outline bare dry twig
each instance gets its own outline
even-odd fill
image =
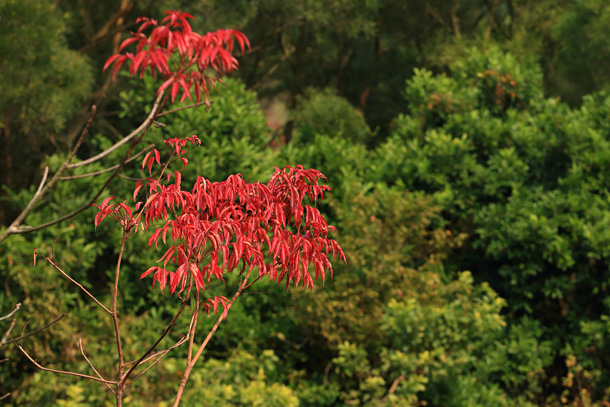
[[[165,94],[160,94],[156,99],[149,114],[139,127],[124,138],[109,148],[97,155],[86,160],[73,164],[71,162],[76,153],[82,144],[86,136],[97,113],[97,107],[93,105],[91,114],[81,134],[70,155],[57,171],[43,189],[44,179],[38,191],[27,206],[15,220],[0,236],[0,243],[7,239],[10,235],[27,233],[37,231],[72,218],[90,207],[91,203],[95,202],[119,172],[131,156],[134,144],[125,155],[119,164],[113,167],[114,172],[112,174],[94,196],[90,199],[88,203],[77,209],[69,213],[48,222],[35,226],[19,226],[34,207],[37,202],[43,197],[60,178],[64,170],[78,167],[90,164],[97,161],[113,152],[123,145],[134,139],[136,140],[136,144],[142,139],[136,136],[145,134],[158,116],[158,113],[164,102],[163,98]]]
[[[44,371],[60,374],[74,376],[82,378],[96,381],[109,384],[116,385],[117,383],[116,381],[112,381],[98,378],[98,377],[91,376],[79,373],[72,372],[53,369],[44,367],[34,360],[25,350],[19,343],[17,347],[35,366]]]
[[[170,331],[172,327],[184,309],[186,304],[187,303],[183,302],[181,307],[170,323],[166,329],[156,342],[143,354],[141,358],[134,362],[132,367],[128,370],[121,382],[121,385],[125,383],[130,375],[137,366],[144,362],[144,361],[156,347]]]
[[[13,329],[16,323],[16,319],[13,319],[10,326],[9,327],[5,333],[1,342],[0,341],[0,346],[1,346],[10,342],[6,341],[6,340],[9,336],[10,338],[10,333]]]
[[[116,163],[116,165],[97,171],[89,173],[76,175],[63,176],[58,179],[62,180],[68,180],[84,178],[94,176],[100,175],[117,169],[121,165]],[[140,156],[145,152],[153,148],[155,144],[150,144],[135,155],[125,161],[125,165],[126,164],[131,162]]]
[[[87,165],[100,160],[102,158],[107,156],[120,147],[133,139],[142,132],[148,129],[158,115],[158,111],[164,94],[162,93],[157,97],[149,114],[139,127],[134,130],[121,140],[97,155],[86,160],[73,164],[69,164],[68,168],[75,168]]]
[[[82,342],[82,338],[79,338],[79,348],[83,357],[87,362],[92,369],[100,379],[105,380],[93,365],[87,357],[84,351],[83,343]],[[108,383],[104,383],[104,384],[113,394],[117,393],[112,389]]]
[[[207,104],[203,101],[200,102],[196,103],[190,105],[184,106],[166,111],[159,114],[155,117],[157,118],[174,113],[180,111],[200,106]],[[207,102],[210,104],[214,103],[214,101],[210,100]]]
[[[187,335],[181,339],[175,344],[169,348],[156,352],[145,359],[141,362],[144,363],[151,359],[155,356],[160,355],[156,360],[147,367],[128,383],[127,382],[126,388],[128,387],[139,378],[155,365],[168,353],[172,350],[180,346],[188,340],[189,336]]]
[[[97,113],[97,108],[95,104],[92,107],[90,116],[82,132],[80,137],[67,158],[47,184],[43,187],[48,174],[48,166],[45,170],[42,181],[36,193],[25,208],[4,232],[0,237],[0,243],[13,234],[24,233],[22,228],[19,228],[19,226],[41,198],[49,191],[58,180],[61,174],[68,166],[85,139]]]
[[[14,310],[8,314],[2,317],[0,317],[0,321],[11,318],[20,308],[21,307],[21,303],[16,304],[16,305]]]
[[[19,337],[6,342],[3,340],[2,344],[9,344],[20,341],[28,337],[33,335],[46,329],[52,325],[59,322],[66,314],[64,313],[54,320],[48,323],[42,327],[23,335]]]
[[[94,296],[86,289],[79,283],[71,277],[64,271],[54,262],[48,257],[44,255],[42,255],[46,261],[50,264],[57,270],[65,277],[74,284],[80,288],[84,292],[99,306],[105,311],[112,316],[112,312],[105,306]]]

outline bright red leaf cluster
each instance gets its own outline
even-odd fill
[[[153,273],[153,287],[158,282],[162,291],[168,285],[171,294],[193,288],[204,290],[212,278],[223,280],[223,275],[241,266],[241,272],[257,269],[259,277],[267,276],[278,284],[285,279],[287,289],[290,284],[313,288],[312,271],[324,281],[326,271],[332,272],[329,256],[346,259],[340,246],[328,236],[333,227],[329,226],[315,205],[331,187],[319,183],[324,177],[319,171],[298,166],[281,169],[277,168],[268,183],[246,183],[240,174],[230,176],[226,181],[213,183],[199,176],[191,190],[182,190],[180,171],[169,174],[165,184],[152,177],[137,183],[133,198],[135,202],[142,187],[147,186],[147,198],[135,205],[142,210],[134,216],[124,203],[108,205],[111,198],[105,200],[95,220],[96,226],[108,215],[112,215],[127,230],[135,224],[143,223],[145,230],[152,232],[149,238],[149,247],[158,247],[159,241],[169,246],[159,261],[160,265],[151,267],[141,275],[142,279]],[[199,139],[193,136],[182,140],[175,138],[167,141],[173,156],[181,159],[186,142],[197,143]],[[150,172],[154,164],[161,165],[157,151],[144,158],[142,166],[148,166]],[[216,297],[205,309],[213,305],[215,312],[219,301],[223,303],[227,299]],[[306,199],[313,205],[305,204]]]
[[[137,50],[135,54],[128,52],[124,54],[119,53],[111,56],[105,63],[104,70],[114,63],[113,79],[126,60],[130,63],[129,72],[131,76],[138,74],[142,77],[148,68],[156,79],[157,73],[165,82],[158,88],[157,95],[169,88],[172,102],[176,99],[178,92],[182,91],[181,101],[187,99],[192,100],[191,89],[194,89],[197,104],[201,100],[203,91],[207,103],[209,86],[213,86],[215,78],[205,73],[209,67],[219,74],[224,75],[238,68],[238,62],[232,55],[235,39],[243,53],[246,47],[251,47],[247,38],[242,32],[231,29],[223,29],[202,35],[193,31],[188,21],[194,16],[178,11],[166,11],[167,16],[159,24],[156,20],[140,16],[136,21],[140,26],[136,32],[132,32],[132,37],[124,40],[120,46],[119,51],[132,44],[137,44]],[[153,26],[150,36],[145,35],[144,31]]]
[[[95,218],[94,222],[95,228],[109,215],[122,225],[124,229],[128,230],[136,224],[131,208],[123,202],[117,203],[115,197],[111,196],[103,201],[101,206],[95,204],[91,204],[99,209],[99,211]],[[109,204],[111,201],[115,201],[115,204]]]

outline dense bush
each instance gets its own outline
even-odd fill
[[[607,126],[599,117],[607,117],[607,95],[600,94],[587,97],[581,109],[571,109],[557,100],[544,98],[541,92],[540,74],[536,67],[523,67],[497,50],[484,53],[473,51],[465,61],[457,61],[452,67],[453,76],[435,75],[421,70],[407,84],[406,98],[412,115],[399,117],[394,124],[394,134],[377,151],[377,180],[403,185],[408,189],[432,196],[443,212],[443,219],[452,232],[466,232],[469,236],[463,246],[449,257],[448,267],[454,270],[471,269],[478,281],[488,281],[508,301],[511,320],[517,322],[521,317],[534,318],[542,324],[545,338],[552,341],[555,355],[564,354],[577,343],[588,342],[592,327],[598,326],[597,334],[605,336],[604,320],[607,313],[606,289],[610,243],[609,227],[610,199],[606,177],[610,154]],[[592,368],[605,370],[603,346],[579,347],[578,361]],[[603,373],[595,386],[582,385],[597,394],[610,384]],[[551,375],[564,375],[563,362],[548,368]]]
[[[349,101],[337,95],[330,89],[321,90],[309,89],[307,93],[301,98],[297,107],[294,112],[295,127],[304,139],[311,138],[318,134],[327,135],[337,138],[343,138],[350,141],[364,144],[370,141],[374,134],[369,128],[361,112],[355,109]]]

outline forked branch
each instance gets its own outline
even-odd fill
[[[17,344],[18,349],[37,367],[41,370],[59,374],[66,375],[74,376],[95,381],[101,382],[106,384],[117,385],[117,382],[104,379],[79,373],[48,368],[41,365],[28,354],[22,346],[21,344]]]
[[[61,174],[68,166],[82,144],[89,131],[90,128],[97,113],[97,106],[93,104],[89,118],[79,138],[68,157],[49,181],[46,185],[44,185],[48,174],[48,167],[46,168],[41,182],[37,191],[26,207],[11,224],[0,236],[0,243],[13,234],[24,233],[23,228],[19,228],[19,226],[40,200],[53,186],[58,181]]]
[[[244,289],[248,286],[248,281],[251,273],[250,269],[240,284],[239,288],[220,316],[202,343],[194,357],[191,357],[191,353],[192,349],[189,349],[188,362],[173,404],[173,407],[177,407],[179,404],[191,371],[194,366],[220,325],[225,319],[230,309]]]
[[[23,335],[17,338],[12,339],[9,341],[4,341],[4,338],[2,344],[8,344],[21,341],[22,340],[46,329],[52,325],[59,322],[66,314],[64,314],[66,313],[62,314],[54,320],[48,323],[42,327]],[[5,338],[8,337],[8,333],[5,337]]]

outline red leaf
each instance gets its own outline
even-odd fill
[[[142,66],[146,59],[147,55],[145,52],[138,52],[135,56],[132,62],[132,64],[130,68],[130,73],[131,75],[135,75],[138,71],[138,69]]]
[[[119,207],[123,208],[130,218],[132,217],[132,212],[130,208],[126,205],[123,203],[118,203]]]
[[[178,82],[174,82],[172,85],[171,94],[171,101],[174,102],[179,89],[179,84]]]
[[[152,153],[153,152],[148,152],[145,156],[142,162],[142,170],[144,170],[144,168],[148,159]]]
[[[112,77],[114,79],[115,79],[118,72],[124,62],[127,58],[128,57],[122,56],[122,58],[117,59],[117,61],[113,70]]]
[[[158,150],[154,149],[154,152],[157,164],[160,165],[161,165],[160,160],[160,154]]]
[[[189,87],[182,77],[181,79],[180,77],[179,82],[184,92],[184,94],[186,94],[189,100],[193,100],[192,99],[189,88]],[[184,96],[183,97],[184,99]]]
[[[104,71],[114,62],[118,59],[124,56],[120,54],[115,54],[113,55],[107,59],[103,68],[103,72]]]
[[[157,95],[161,94],[163,92],[172,84],[175,78],[174,77],[170,77],[172,78],[167,79],[159,88],[157,91]]]
[[[140,277],[140,279],[142,279],[146,277],[153,271],[160,268],[158,266],[155,266],[151,267],[143,273]]]
[[[234,30],[233,29],[233,34],[237,41],[241,49],[242,53],[242,55],[245,51],[244,47],[250,48],[250,44],[248,38],[242,33],[238,31]]]
[[[152,175],[152,167],[154,163],[154,157],[151,156],[148,161],[148,165],[149,175]]]
[[[149,248],[153,245],[152,244],[153,240],[155,242],[155,246],[158,250],[158,239],[160,234],[162,230],[163,229],[159,228],[151,235],[148,242]]]
[[[121,51],[126,47],[140,40],[142,38],[137,37],[133,37],[127,39],[122,42],[119,48],[119,52]]]
[[[114,199],[114,196],[112,196],[107,198],[102,202],[101,209],[103,209],[107,206],[108,202]]]
[[[142,185],[142,180],[138,180],[140,181],[137,181],[136,186],[134,190],[133,196],[133,200],[136,201],[136,198],[140,189],[142,188],[143,184]]]
[[[179,191],[180,191],[181,178],[181,174],[179,171],[175,171],[175,186],[178,192]]]

